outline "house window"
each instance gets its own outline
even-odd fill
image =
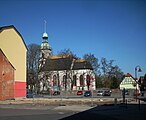
[[[75,74],[73,77],[73,86],[76,86],[76,82],[77,78]]]

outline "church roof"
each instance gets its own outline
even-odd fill
[[[76,60],[74,63],[73,70],[86,69],[93,69],[90,63],[87,61],[83,59],[79,60]]]
[[[72,58],[70,57],[61,57],[57,58],[56,56],[51,56],[53,57],[49,57],[46,61],[46,62],[44,66],[41,70],[42,71],[51,71],[62,70],[66,70],[70,69],[71,64],[72,62]]]
[[[64,70],[70,70],[73,63],[73,65],[72,69],[74,70],[85,69],[92,69],[92,67],[90,63],[85,60],[74,60],[73,56],[71,55],[54,55],[56,56],[52,56],[47,59],[45,64],[44,67],[41,68],[41,71],[49,71]]]

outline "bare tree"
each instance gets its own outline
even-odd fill
[[[89,61],[92,66],[93,69],[95,73],[97,73],[99,68],[100,64],[98,64],[98,58],[94,56],[96,55],[89,53],[87,55],[86,53],[83,57],[85,60]]]
[[[68,47],[68,49],[64,49],[59,51],[58,54],[59,55],[72,55],[74,58],[79,59],[81,58],[77,57],[76,53],[75,55]]]
[[[106,76],[108,73],[108,66],[107,59],[103,57],[101,60],[101,69],[104,76]]]
[[[31,88],[30,89],[32,90],[34,86],[35,84],[36,86],[38,75],[38,63],[40,51],[40,46],[36,44],[32,44],[28,45],[27,60],[27,85],[30,85]]]
[[[119,84],[123,77],[123,73],[119,67],[118,65],[113,65],[114,61],[115,60],[109,60],[109,62],[106,58],[102,58],[101,61],[101,65],[102,75],[103,73],[102,78],[104,86],[105,87],[117,88]]]

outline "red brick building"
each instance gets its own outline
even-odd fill
[[[8,60],[2,50],[0,48],[0,100],[10,99],[14,98],[15,95],[13,94],[15,93],[14,88],[14,82],[15,84],[14,79],[14,75],[15,69],[12,65]]]

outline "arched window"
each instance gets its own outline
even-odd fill
[[[63,87],[66,91],[67,89],[67,79],[65,74],[63,77]]]
[[[73,86],[76,86],[76,82],[77,78],[75,74],[73,77]]]
[[[57,86],[57,76],[55,74],[53,77],[53,86]]]
[[[80,86],[83,86],[84,84],[83,75],[80,75]]]
[[[87,85],[90,85],[90,76],[88,74],[86,77],[86,81]]]
[[[86,77],[86,82],[88,90],[89,90],[90,82],[90,76],[88,74]]]
[[[65,87],[66,81],[66,75],[63,76],[62,86]]]

